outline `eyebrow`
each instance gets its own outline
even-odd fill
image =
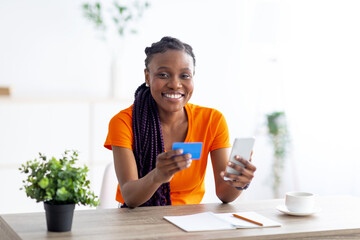
[[[162,70],[163,69],[167,70],[171,68],[165,67],[160,67],[156,70]],[[191,69],[189,68],[183,68],[180,70],[185,71],[186,70],[191,71]]]

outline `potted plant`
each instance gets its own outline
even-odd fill
[[[81,205],[97,206],[99,203],[98,197],[90,190],[90,182],[87,178],[88,169],[84,164],[84,167],[77,167],[76,162],[78,159],[78,151],[74,150],[70,151],[66,150],[62,158],[56,159],[55,157],[49,158],[39,152],[39,159],[29,160],[19,168],[20,172],[27,174],[27,178],[23,182],[23,186],[20,190],[25,189],[27,196],[39,202],[44,202],[44,206],[46,214],[46,218],[48,231],[63,232],[71,230],[73,215],[75,204]]]

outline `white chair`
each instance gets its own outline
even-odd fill
[[[115,200],[117,185],[118,183],[113,162],[111,162],[105,168],[102,182],[100,195],[99,200],[100,198],[100,205],[97,207],[101,209],[112,208],[117,208],[119,203]]]

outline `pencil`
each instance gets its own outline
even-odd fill
[[[236,214],[233,214],[233,216],[241,219],[255,224],[261,226],[263,226],[263,224],[247,218],[241,216]]]

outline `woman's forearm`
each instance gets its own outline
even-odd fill
[[[216,187],[216,194],[219,199],[224,203],[228,203],[233,201],[237,199],[237,198],[241,193],[243,191],[240,191],[224,182],[225,183],[219,183]]]
[[[171,150],[158,154],[156,162],[156,167],[139,180],[136,163],[133,153],[130,149],[116,146],[112,146],[113,148],[115,170],[119,184],[122,196],[126,204],[130,207],[137,207],[149,200],[161,185],[164,183],[170,182],[175,173],[190,167],[191,163],[191,154],[183,154],[182,150]]]
[[[129,181],[125,183],[121,186],[121,190],[122,196],[124,200],[128,207],[134,208],[139,206],[149,200],[155,192],[161,185],[163,183],[157,182],[155,180],[154,173],[154,169],[142,178],[135,180]]]

